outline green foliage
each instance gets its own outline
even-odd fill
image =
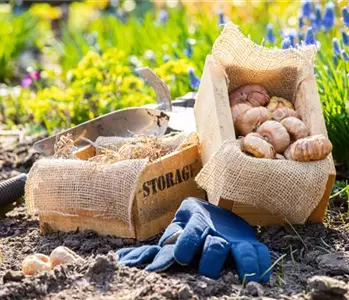
[[[337,57],[337,62],[334,61],[334,56],[331,43],[333,37],[340,32],[333,32],[331,33],[319,33],[318,38],[321,43],[321,48],[317,55],[315,71],[317,83],[328,133],[333,146],[333,152],[336,162],[343,163],[349,168],[349,77],[349,63],[344,61],[342,57]],[[346,50],[348,51],[348,46]]]
[[[37,35],[36,29],[37,21],[33,16],[28,13],[19,16],[15,16],[8,14],[0,14],[0,82],[4,82],[13,79],[15,67],[16,67],[16,60],[23,51],[35,45],[35,38]]]
[[[2,98],[3,111],[6,119],[15,120],[20,121],[27,116],[32,116],[33,121],[44,125],[49,132],[56,128],[70,127],[97,116],[125,107],[138,106],[153,102],[155,97],[154,93],[150,87],[145,85],[143,80],[134,75],[129,65],[121,63],[125,61],[125,54],[121,51],[116,49],[112,49],[101,55],[92,51],[88,52],[85,57],[81,60],[76,68],[70,71],[65,81],[63,86],[55,85],[46,88],[40,89],[35,93],[31,92],[27,89],[22,89],[20,94],[16,97],[8,96]],[[23,109],[18,110],[19,106]]]

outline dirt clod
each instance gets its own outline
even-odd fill
[[[345,251],[346,252],[338,252],[334,253],[326,254],[319,256],[317,260],[319,267],[325,270],[330,274],[349,274],[349,252]]]
[[[344,282],[325,276],[315,276],[309,279],[309,287],[311,290],[311,294],[310,292],[311,299],[318,300],[324,300],[347,299],[346,295],[348,292],[348,286]]]

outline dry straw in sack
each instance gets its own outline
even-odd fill
[[[114,218],[129,224],[132,229],[132,213],[133,201],[140,176],[149,162],[149,159],[131,159],[110,163],[59,158],[44,158],[37,161],[29,171],[26,187],[26,203],[29,214],[54,214],[74,216],[83,216],[109,218]],[[192,145],[197,144],[198,139],[196,133],[183,133],[173,136],[166,136],[162,139],[165,146],[172,145],[171,152],[183,149],[188,143]],[[111,137],[99,137],[95,143],[104,149],[113,150],[120,146],[120,139],[123,143],[135,140],[131,138],[123,139]]]
[[[305,163],[293,161],[264,159],[250,157],[242,152],[240,146],[240,140],[226,140],[219,149],[204,166],[196,178],[197,184],[207,192],[215,203],[220,198],[264,208],[270,212],[284,218],[293,223],[304,223],[319,203],[324,193],[330,170],[334,167],[330,155],[326,160]],[[321,133],[328,136],[319,103],[312,103],[312,95],[306,95],[297,92],[301,81],[313,79],[313,62],[316,48],[311,46],[294,49],[268,49],[254,43],[243,35],[237,26],[230,23],[225,26],[223,31],[214,44],[212,54],[215,61],[223,70],[226,76],[229,92],[241,86],[248,84],[258,84],[264,86],[271,96],[278,96],[292,100],[302,119],[310,130],[312,135]]]

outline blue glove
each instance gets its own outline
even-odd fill
[[[266,246],[256,240],[255,233],[250,225],[232,212],[195,198],[190,197],[183,201],[174,218],[160,239],[157,245],[147,245],[136,248],[124,248],[117,251],[120,264],[137,267],[146,266],[145,270],[152,271],[163,271],[176,262],[181,265],[188,265],[194,260],[195,256],[201,253],[199,265],[199,274],[215,279],[219,278],[221,270],[228,257],[233,258],[240,280],[245,282],[254,281],[264,283],[269,281],[271,261],[270,254]]]

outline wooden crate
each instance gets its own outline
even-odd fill
[[[201,169],[202,165],[197,145],[186,148],[181,151],[174,152],[155,161],[148,165],[140,177],[133,202],[132,215],[133,226],[117,219],[107,219],[100,217],[94,217],[87,211],[81,211],[78,216],[73,216],[53,214],[43,214],[39,215],[41,231],[45,234],[54,231],[61,231],[92,230],[100,234],[109,234],[127,238],[134,238],[138,240],[145,240],[161,232],[172,220],[178,207],[185,198],[191,196],[201,198],[205,198],[205,193],[198,188],[194,179]]]
[[[195,105],[195,116],[201,147],[201,156],[203,165],[211,158],[212,154],[216,152],[225,140],[230,139],[236,139],[234,127],[229,104],[227,81],[223,72],[215,63],[211,55],[207,55],[205,65]],[[207,197],[210,202],[230,210],[239,215],[252,225],[258,225],[262,226],[285,223],[284,219],[274,215],[262,208],[252,206],[224,199],[213,199],[208,193]],[[336,175],[333,159],[331,154],[331,166],[325,192],[320,202],[309,218],[309,222],[321,222],[325,216],[327,205],[331,191]],[[321,106],[314,75],[301,83],[297,95],[304,93],[311,97],[313,105],[317,105],[317,111],[321,111]],[[310,124],[311,128],[311,132],[317,132],[316,124]]]

